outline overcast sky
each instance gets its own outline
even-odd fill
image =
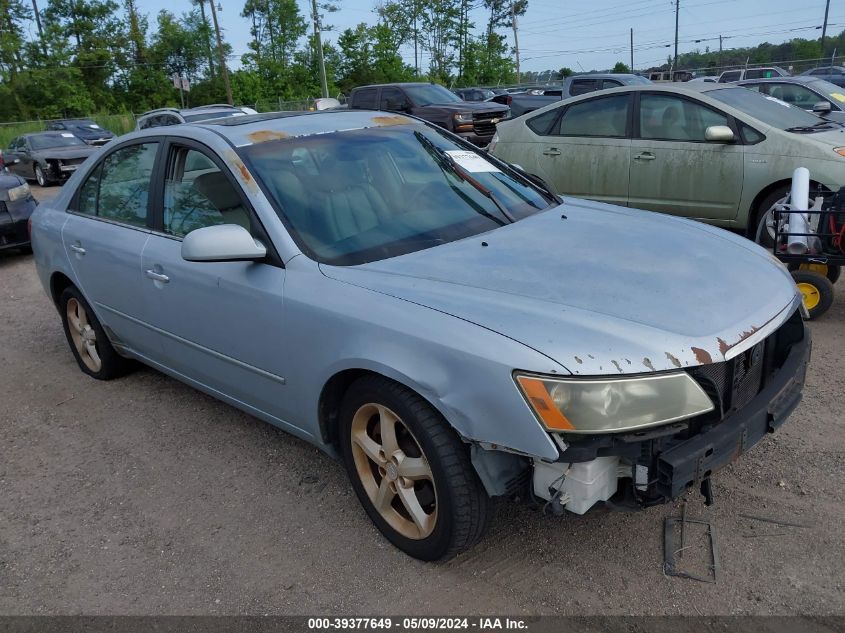
[[[610,68],[618,61],[630,62],[629,29],[634,28],[634,64],[637,70],[664,63],[673,50],[675,14],[674,0],[595,0],[575,3],[562,0],[528,0],[529,9],[519,21],[519,36],[522,70],[558,69],[567,65],[577,71]],[[765,41],[779,43],[796,37],[819,38],[826,0],[681,0],[679,38],[679,53],[704,48],[718,49],[721,32],[725,49],[753,45]],[[324,34],[326,41],[335,41],[342,30],[362,22],[375,23],[374,0],[335,0],[341,9],[327,18],[335,30]],[[240,16],[244,0],[218,0],[223,9],[219,16],[226,40],[231,44],[238,57],[245,52],[250,38],[248,21]],[[150,23],[155,24],[155,16],[162,8],[177,13],[190,10],[190,0],[137,0],[138,9],[150,15]],[[828,32],[839,33],[845,26],[845,0],[831,0]],[[479,34],[485,25],[485,10],[476,10],[471,15]],[[309,0],[297,0],[305,17],[310,15]],[[403,51],[405,62],[413,64],[413,47]],[[423,54],[422,67],[427,68],[428,55]],[[513,43],[512,31],[508,31],[508,42]],[[237,67],[237,59],[231,65]]]

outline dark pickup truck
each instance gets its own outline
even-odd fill
[[[455,133],[478,146],[483,147],[489,143],[495,132],[496,123],[511,116],[509,108],[496,103],[487,103],[465,102],[452,92],[440,85],[429,83],[399,83],[364,86],[353,89],[349,101],[349,107],[355,109],[367,109],[406,113],[433,123]]]

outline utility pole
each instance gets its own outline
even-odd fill
[[[826,5],[823,25],[821,39],[821,57],[824,58],[824,49],[828,19],[829,12],[830,0],[827,0]]]
[[[677,71],[678,53],[678,42],[679,20],[679,4],[680,0],[676,0],[675,30],[674,51],[674,59],[672,67],[673,71]]]
[[[521,82],[520,63],[520,58],[519,51],[517,18],[515,12],[515,0],[511,0],[511,8],[512,26],[514,35],[515,51],[517,85]]]
[[[630,30],[630,72],[634,74],[634,55],[633,32],[633,27]]]
[[[322,94],[324,98],[328,98],[328,91],[323,50],[320,28],[320,19],[318,11],[317,0],[312,0],[312,13],[314,33],[319,61],[320,74]]]
[[[42,27],[41,19],[37,4],[37,0],[32,0],[33,11],[39,35],[39,39],[46,56],[46,48],[44,42],[43,28]]]
[[[719,52],[718,63],[720,71],[721,71],[722,63],[723,41],[723,37],[721,33],[719,36]]]
[[[223,48],[221,35],[216,11],[215,0],[210,0],[209,2],[211,9],[213,22],[215,30],[220,69],[224,82],[228,105],[234,105],[231,86]]]

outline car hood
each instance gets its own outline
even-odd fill
[[[428,307],[474,323],[518,341],[548,356],[574,374],[590,375],[652,372],[727,360],[760,341],[788,318],[800,301],[790,275],[769,253],[751,242],[720,229],[682,219],[566,197],[565,204],[488,233],[390,259],[352,267],[320,266],[327,276]]]
[[[73,134],[81,138],[92,139],[111,138],[115,135],[111,132],[102,128],[86,128],[75,128],[71,130]]]
[[[99,150],[90,146],[81,146],[75,146],[50,148],[33,151],[33,155],[45,159],[65,159],[86,158]]]

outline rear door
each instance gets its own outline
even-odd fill
[[[630,146],[631,93],[619,93],[580,101],[559,109],[563,112],[546,128],[536,128],[539,132],[532,153],[537,165],[536,173],[551,183],[559,193],[625,205],[628,199]],[[529,121],[529,126],[540,118]],[[539,116],[548,116],[548,112]]]
[[[665,92],[655,93],[640,92],[636,111],[634,139],[631,146],[629,206],[696,218],[716,220],[732,220],[736,217],[743,186],[743,147],[741,143],[707,142],[704,131],[711,126],[733,126],[733,122],[726,114],[689,97]]]
[[[77,279],[77,284],[108,332],[112,341],[145,356],[157,357],[157,349],[150,331],[145,325],[149,317],[146,305],[141,295],[141,253],[150,233],[151,207],[150,189],[161,143],[154,141],[123,144],[106,155],[89,174],[70,203],[67,220],[62,231],[63,243]]]
[[[247,229],[272,252],[272,246],[242,190],[225,165],[205,146],[183,139],[169,141],[163,172],[163,200],[158,206],[163,210],[141,256],[142,296],[150,311],[150,322],[156,334],[165,366],[205,387],[234,399],[279,420],[284,420],[284,379],[289,362],[282,347],[285,270],[277,256],[271,254],[265,261],[189,262],[181,257],[182,238],[195,229],[222,224],[237,224]]]

